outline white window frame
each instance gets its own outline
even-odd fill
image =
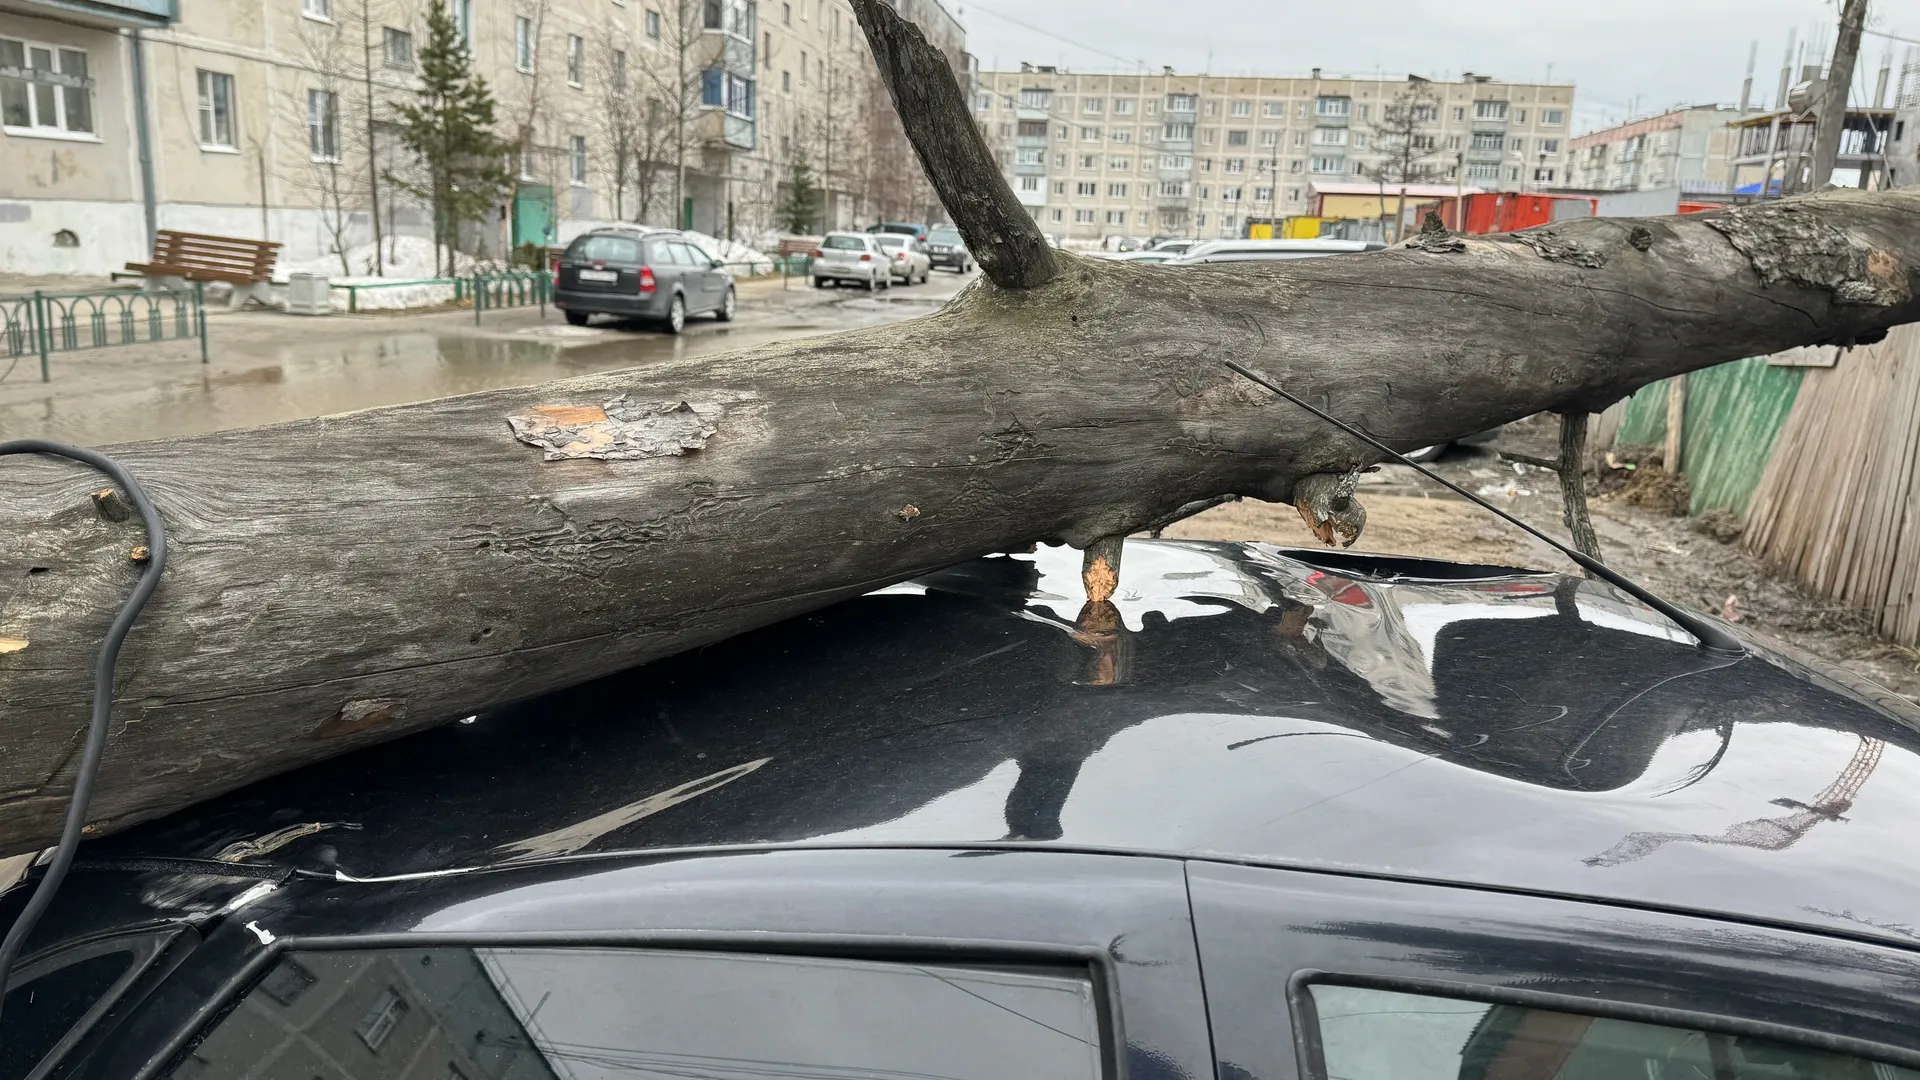
[[[1075,193],[1076,197],[1093,197],[1097,196],[1098,186],[1096,182],[1088,181],[1080,181],[1076,183]]]
[[[587,174],[588,162],[586,137],[581,135],[571,135],[569,141],[569,175],[572,186],[583,187],[587,185]]]
[[[318,163],[337,163],[341,162],[338,94],[329,90],[309,88],[307,92],[307,127],[309,139],[309,160]]]
[[[1106,224],[1120,226],[1124,226],[1126,222],[1126,210],[1108,210],[1106,213]]]
[[[1082,102],[1082,114],[1096,116],[1104,114],[1104,98],[1085,98]]]
[[[1109,183],[1107,187],[1107,197],[1123,199],[1127,197],[1129,184],[1123,182],[1121,183]]]
[[[1074,220],[1075,224],[1095,224],[1095,212],[1093,209],[1076,209],[1074,212]]]
[[[656,10],[650,9],[645,12],[644,27],[646,36],[653,40],[659,41],[662,35],[661,14]]]
[[[29,123],[25,126],[6,124],[3,129],[10,135],[77,141],[100,142],[96,111],[93,106],[92,62],[89,49],[13,37],[0,37],[20,50],[26,72],[43,72],[46,77],[5,78],[3,83],[25,88]],[[71,92],[82,94],[90,130],[70,128]],[[66,72],[65,54],[77,55],[87,74],[76,77]],[[44,68],[33,63],[34,51],[45,51],[51,66]],[[42,123],[41,108],[49,100],[53,114],[51,123]],[[43,99],[42,86],[49,92]]]
[[[567,57],[567,81],[570,87],[584,88],[585,68],[585,47],[584,38],[579,35],[569,34],[566,41]]]
[[[234,114],[234,91],[233,75],[199,68],[196,73],[198,100],[198,131],[200,148],[207,151],[237,153],[237,127]],[[216,88],[224,89],[224,102],[219,100],[222,95],[215,93]],[[224,106],[224,132],[222,128],[222,106]]]
[[[1242,173],[1245,171],[1246,159],[1242,158],[1229,158],[1224,160],[1223,168],[1223,172],[1228,173]]]
[[[1543,126],[1560,126],[1564,121],[1564,112],[1560,109],[1543,109],[1539,123]]]
[[[1135,114],[1135,99],[1129,98],[1115,99],[1113,115],[1120,116],[1130,116]]]
[[[1041,177],[1037,176],[1023,176],[1019,178],[1020,180],[1020,190],[1027,193],[1039,193],[1041,190]]]
[[[524,74],[530,74],[534,72],[537,59],[535,47],[533,21],[531,17],[517,14],[514,18],[514,58],[515,70]]]
[[[1316,99],[1315,110],[1317,115],[1346,117],[1351,115],[1352,103],[1350,98],[1339,96],[1321,96]]]
[[[331,0],[301,0],[301,13],[303,17],[316,21],[332,23]]]
[[[1252,102],[1248,100],[1233,100],[1230,106],[1229,115],[1233,117],[1250,117],[1252,113]]]
[[[1506,120],[1508,116],[1508,102],[1503,100],[1489,99],[1475,100],[1474,107],[1474,120]]]
[[[1126,157],[1110,157],[1108,161],[1108,169],[1111,171],[1130,171],[1132,167],[1131,159]]]
[[[413,71],[417,65],[411,32],[394,27],[382,26],[382,65],[390,70]],[[396,40],[404,41],[406,52],[404,63],[396,63],[393,46]]]

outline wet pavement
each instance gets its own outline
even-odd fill
[[[783,290],[780,280],[741,282],[738,317],[730,324],[694,319],[675,337],[645,324],[596,321],[587,327],[569,327],[556,310],[513,309],[486,313],[486,324],[475,328],[471,311],[313,319],[257,311],[209,314],[210,363],[199,362],[196,342],[55,354],[50,382],[40,382],[37,357],[27,356],[7,375],[8,361],[0,357],[0,438],[42,437],[88,445],[120,443],[271,423],[557,379],[899,321],[934,312],[973,278],[941,274],[926,283],[869,296],[856,290],[813,290],[796,281]]]

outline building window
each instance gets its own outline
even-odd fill
[[[1150,226],[1151,222],[1151,213],[1148,211],[1140,211],[1137,216],[1137,223],[1139,227],[1146,228]]]
[[[1211,190],[1210,186],[1202,185],[1198,189],[1198,198],[1203,201],[1211,199]]]
[[[1044,89],[1022,89],[1019,96],[1019,104],[1021,108],[1041,110],[1047,110],[1050,106],[1051,91]]]
[[[1023,166],[1044,166],[1044,150],[1037,148],[1018,148],[1016,152],[1016,163]]]
[[[1081,141],[1098,141],[1101,136],[1101,129],[1098,127],[1082,127],[1078,130]]]
[[[455,16],[461,42],[466,51],[471,52],[473,22],[472,17],[472,0],[457,0]]]
[[[1556,139],[1542,139],[1540,145],[1540,149],[1543,153],[1552,154],[1557,154],[1560,150],[1560,140]]]
[[[1290,160],[1289,167],[1289,172],[1296,174],[1302,173],[1305,163],[1303,159],[1295,158]]]
[[[791,72],[783,70],[781,74],[781,83],[782,91],[790,93],[792,88]]]
[[[627,53],[623,50],[613,50],[611,54],[611,76],[613,88],[616,92],[625,92],[628,86],[627,75]]]
[[[1516,109],[1513,114],[1513,119],[1516,124],[1525,124],[1527,117],[1527,111],[1524,109]]]
[[[1135,114],[1135,99],[1115,99],[1113,113],[1118,116],[1130,116]]]
[[[1068,156],[1064,153],[1056,153],[1054,160],[1054,167],[1060,169],[1065,169],[1068,165]]]
[[[1458,135],[1447,136],[1445,143],[1445,149],[1457,151],[1462,148],[1462,137]]]
[[[1098,98],[1088,98],[1083,100],[1082,105],[1082,112],[1089,115],[1099,115],[1103,113],[1104,105],[1104,99]]]
[[[1452,120],[1457,122],[1464,119],[1464,107],[1454,107],[1451,111]]]
[[[1245,171],[1246,160],[1243,158],[1230,158],[1225,160],[1223,171],[1227,173],[1241,173]]]
[[[1547,126],[1558,126],[1562,124],[1564,119],[1564,111],[1557,109],[1542,109],[1540,123]]]
[[[1241,100],[1231,102],[1230,115],[1236,117],[1246,117],[1252,115],[1252,105],[1251,101]]]
[[[1191,94],[1169,94],[1166,98],[1166,108],[1168,113],[1180,113],[1191,114],[1196,111],[1197,97]]]
[[[1107,187],[1107,196],[1110,198],[1123,198],[1127,197],[1129,184],[1125,183],[1109,183]]]
[[[1083,170],[1094,170],[1099,168],[1099,156],[1095,154],[1084,154],[1079,156],[1078,163],[1078,167]]]
[[[1257,202],[1270,202],[1273,197],[1273,189],[1270,187],[1255,187],[1254,200]]]
[[[1367,147],[1367,133],[1362,131],[1354,131],[1351,136],[1351,145],[1358,149],[1363,149]]]
[[[307,117],[310,159],[319,162],[339,162],[337,97],[332,91],[309,89],[307,93]]]
[[[1294,131],[1293,147],[1306,147],[1308,139],[1308,133],[1304,131]]]
[[[1129,171],[1131,168],[1131,159],[1126,157],[1111,157],[1108,161],[1108,169],[1111,171]]]
[[[1345,172],[1344,158],[1340,157],[1320,156],[1310,158],[1310,171],[1316,174],[1340,174]]]
[[[1185,198],[1188,194],[1188,183],[1184,181],[1163,181],[1159,187],[1159,196],[1173,198]]]
[[[1553,183],[1556,178],[1556,170],[1552,168],[1535,168],[1533,176],[1534,183]]]
[[[516,16],[514,24],[515,30],[515,65],[517,70],[524,73],[531,73],[535,68],[533,20],[525,16]]]
[[[1192,141],[1195,126],[1191,123],[1168,123],[1163,126],[1162,135],[1164,141]]]
[[[1357,160],[1352,163],[1352,175],[1357,176],[1365,176],[1365,166],[1363,162]]]
[[[1347,144],[1348,136],[1348,128],[1332,128],[1323,127],[1313,129],[1313,144],[1321,146],[1343,146]]]
[[[1417,122],[1434,122],[1438,120],[1438,106],[1433,104],[1416,105],[1412,111],[1412,119]]]
[[[1195,223],[1196,229],[1204,229],[1206,222],[1206,215],[1203,211],[1195,215]]]
[[[1503,151],[1505,147],[1505,137],[1498,133],[1476,133],[1472,135],[1470,149],[1476,151]]]
[[[574,185],[585,185],[587,177],[587,146],[585,136],[570,136],[569,155],[570,179]]]
[[[87,52],[0,37],[0,67],[21,71],[23,76],[0,76],[0,123],[22,135],[61,132],[87,135],[95,132],[90,108],[92,84]]]
[[[376,1000],[355,1028],[355,1033],[368,1048],[377,1052],[410,1008],[394,989],[387,989]]]
[[[1110,132],[1110,138],[1117,143],[1131,143],[1133,138],[1133,131],[1126,129],[1114,130]]]
[[[1190,155],[1182,154],[1169,154],[1161,156],[1160,165],[1161,169],[1176,170],[1189,170],[1192,166],[1192,160]]]
[[[567,78],[568,84],[578,88],[584,85],[584,69],[585,65],[584,46],[584,39],[577,35],[568,35],[566,44]]]
[[[1126,221],[1126,211],[1122,210],[1109,210],[1106,214],[1106,223],[1110,225],[1124,226]]]
[[[1209,173],[1213,171],[1213,159],[1209,158],[1199,160],[1199,171],[1205,173]]]
[[[1466,179],[1483,180],[1498,180],[1499,176],[1498,166],[1493,164],[1476,163],[1467,165]]]
[[[383,30],[383,60],[386,68],[411,71],[414,67],[414,59],[412,35],[408,32],[386,26]]]
[[[1088,181],[1089,182],[1077,182],[1075,194],[1078,196],[1089,197],[1097,195],[1097,183]]]
[[[1053,181],[1051,184],[1051,194],[1058,196],[1064,196],[1066,193],[1066,181]]]
[[[1095,220],[1095,211],[1091,209],[1079,209],[1074,211],[1074,219],[1076,224],[1092,224]]]
[[[1205,110],[1205,115],[1210,117],[1218,115],[1219,109],[1219,101],[1211,100],[1206,103]]]
[[[1350,116],[1351,104],[1350,98],[1323,96],[1316,99],[1316,111],[1319,116],[1341,117]]]
[[[229,149],[236,148],[233,120],[233,80],[230,74],[200,70],[197,74],[199,105],[200,144],[204,147],[215,147]]]
[[[1064,217],[1065,211],[1061,208],[1055,208],[1051,210],[1050,217],[1051,221],[1058,223],[1064,222]]]
[[[782,19],[783,25],[791,26],[792,22],[792,7],[791,3],[782,3]]]
[[[1283,101],[1268,101],[1263,103],[1262,116],[1269,118],[1284,118],[1287,104]]]
[[[1036,176],[1024,176],[1020,178],[1021,184],[1021,191],[1029,193],[1038,193],[1041,189],[1041,178]]]
[[[1249,132],[1245,130],[1228,130],[1226,146],[1249,146]]]
[[[523,145],[520,150],[519,161],[519,179],[528,181],[535,180],[537,176],[536,169],[535,152],[531,145]]]
[[[304,17],[322,21],[331,21],[331,0],[302,0],[302,13]]]
[[[1508,113],[1508,103],[1504,101],[1488,100],[1474,102],[1474,119],[1479,120],[1506,120]]]

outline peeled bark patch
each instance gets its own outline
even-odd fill
[[[1708,218],[1705,223],[1725,235],[1729,242],[1748,259],[1763,282],[1770,286],[1787,283],[1825,290],[1839,303],[1890,307],[1902,305],[1913,297],[1911,278],[1917,269],[1903,264],[1896,252],[1871,244],[1818,205],[1802,200],[1755,205]],[[1822,194],[1829,204],[1848,197],[1837,190]]]
[[[702,448],[717,431],[715,424],[685,401],[631,403],[624,394],[602,406],[537,406],[525,414],[509,415],[507,419],[518,441],[543,449],[545,461],[576,459],[622,460],[679,455]]]

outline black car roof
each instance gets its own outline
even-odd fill
[[[1148,853],[1452,883],[1695,911],[1913,943],[1920,850],[1920,729],[1907,705],[1762,648],[1735,661],[1703,653],[1674,626],[1602,584],[1557,575],[1225,543],[1129,542],[1115,610],[1083,609],[1076,553],[1060,549],[983,559],[701,650],[277,777],[88,846],[93,856],[258,858],[358,879],[436,873],[602,853],[752,846],[1009,846]]]

